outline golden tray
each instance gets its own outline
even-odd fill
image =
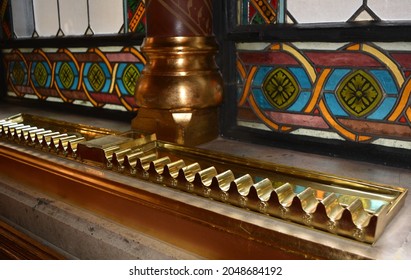
[[[156,140],[155,135],[141,133],[136,131],[120,132],[52,120],[25,114],[20,114],[0,121],[0,139],[31,146],[89,164],[95,165],[164,186],[176,189],[266,215],[297,223],[302,225],[371,244],[375,242],[382,233],[389,222],[398,212],[404,203],[408,189],[377,184],[301,169],[195,148],[186,147]]]

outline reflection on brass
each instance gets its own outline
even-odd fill
[[[175,111],[171,110],[155,109],[139,108],[137,117],[134,118],[132,122],[132,128],[139,131],[143,131],[147,133],[155,133],[158,139],[161,140],[188,146],[193,146],[210,141],[216,138],[219,132],[218,125],[218,107],[211,107],[211,108]]]
[[[100,137],[88,138],[84,135],[78,136],[88,139],[78,142],[76,151],[69,153],[77,159],[99,164],[115,171],[200,196],[289,221],[367,243],[374,243],[387,225],[403,205],[408,189],[380,185],[264,162],[247,158],[241,158],[200,149],[177,145],[162,141],[156,141],[154,135],[144,135],[131,131],[122,134],[118,133],[106,134],[101,132]],[[27,124],[17,117],[0,121],[0,138],[36,146],[43,145],[49,147],[58,143],[57,148],[78,138],[67,133],[55,132],[44,130],[34,123]],[[63,126],[62,131],[68,131]],[[36,135],[33,140],[31,134]]]
[[[119,170],[122,170],[122,164],[125,156],[135,154],[142,151],[141,150],[140,146],[145,143],[155,140],[155,135],[141,135],[131,131],[118,135],[111,135],[97,138],[87,141],[82,142],[77,145],[78,151],[78,159],[84,161],[90,161],[93,163],[100,163],[109,168],[111,168],[114,163]]]

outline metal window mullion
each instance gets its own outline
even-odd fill
[[[59,34],[62,34],[63,37],[65,35],[62,29],[61,28],[61,20],[60,5],[60,0],[57,0],[57,8],[58,24],[58,31],[56,35],[57,36],[59,36]]]
[[[32,38],[34,38],[38,37],[36,22],[36,18],[34,6],[34,1],[35,0],[31,1],[32,8],[33,20],[33,28],[34,26],[33,31]]]

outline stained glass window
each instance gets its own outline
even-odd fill
[[[228,105],[226,109],[230,113],[224,116],[235,115],[235,121],[227,124],[225,133],[230,137],[262,142],[267,144],[276,143],[281,139],[304,146],[306,142],[321,143],[353,143],[411,150],[411,89],[411,43],[407,36],[408,25],[411,18],[411,0],[348,0],[344,1],[326,0],[234,0],[237,13],[236,21],[232,22],[228,37],[232,40],[236,74],[235,78],[226,77],[236,84],[232,100],[235,105]],[[387,40],[388,28],[383,32],[378,27],[397,27],[402,36]],[[307,35],[307,30],[315,37],[317,41]],[[375,34],[370,41],[369,33]]]
[[[72,104],[107,108],[117,110],[124,110],[133,111],[137,109],[134,96],[135,84],[145,64],[145,59],[140,50],[139,41],[135,40],[135,46],[124,47],[121,43],[124,38],[120,38],[116,46],[88,46],[86,37],[103,34],[115,37],[120,33],[145,33],[145,0],[0,0],[1,5],[2,33],[8,30],[10,35],[2,37],[10,39],[7,43],[12,46],[17,42],[25,43],[25,40],[12,40],[16,39],[41,38],[55,38],[54,42],[60,46],[58,48],[38,47],[33,47],[31,41],[27,41],[28,48],[16,48],[2,49],[2,57],[5,63],[5,76],[7,80],[7,96],[12,97],[46,100],[53,102],[63,102]],[[84,47],[67,46],[63,38],[67,36],[75,36],[79,45],[84,44]]]
[[[127,0],[127,11],[128,27],[128,31],[131,32],[144,33],[145,29],[145,0]]]
[[[282,8],[285,0],[240,0],[239,3],[240,18],[241,24],[254,24],[277,23],[283,21],[283,16],[284,12]]]
[[[224,122],[231,122],[224,129],[231,132],[238,128],[255,138],[262,132],[269,133],[273,138],[279,135],[288,137],[295,136],[314,139],[372,144],[411,149],[411,43],[408,32],[408,25],[397,30],[401,35],[385,30],[380,33],[379,27],[391,27],[400,22],[411,20],[411,0],[349,0],[345,1],[323,0],[304,1],[300,0],[226,0],[225,4],[231,8],[227,11],[238,17],[229,17],[229,29],[221,46],[224,54],[222,68],[229,90],[224,91],[227,98],[222,111]],[[76,104],[90,103],[98,108],[113,105],[132,111],[137,109],[134,99],[135,82],[144,67],[145,60],[138,46],[124,48],[118,47],[67,48],[63,46],[59,49],[17,49],[3,50],[10,94],[26,98],[57,99]],[[14,37],[86,35],[125,32],[145,32],[145,1],[141,0],[9,0],[3,1],[0,9],[3,22],[3,34],[7,32],[5,2],[11,3],[10,15],[22,21],[13,21]],[[38,21],[36,12],[42,6],[58,15]],[[308,29],[298,29],[301,25],[315,26],[311,32],[321,40],[314,41],[303,33]],[[112,13],[117,17],[112,24],[98,21]],[[322,32],[322,27],[333,26],[335,22],[341,23],[328,34]],[[374,39],[368,40],[369,28],[373,28]],[[287,36],[276,36],[286,26]],[[369,21],[363,29],[356,21]],[[353,37],[351,26],[359,27]],[[111,12],[105,8],[110,2]],[[290,41],[289,32],[295,32]],[[398,37],[386,39],[393,34]],[[226,16],[223,11],[218,16]]]
[[[366,43],[362,44],[348,43],[325,43],[318,42],[309,44],[303,43],[267,43],[264,47],[260,44],[237,44],[238,86],[238,110],[237,123],[241,126],[284,133],[358,142],[377,143],[381,145],[394,146],[411,149],[410,132],[409,86],[411,82],[410,75],[411,44],[397,43]]]
[[[111,34],[134,32],[144,33],[145,29],[145,0],[10,0],[11,4],[11,8],[13,32],[13,37],[18,38],[65,36],[80,35]],[[2,0],[2,8],[7,7],[9,1]]]

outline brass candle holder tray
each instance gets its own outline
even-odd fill
[[[150,181],[165,187],[173,188],[216,201],[230,204],[240,208],[260,213],[370,244],[374,243],[403,205],[407,194],[407,189],[370,183],[291,167],[194,148],[182,146],[156,140],[155,136],[132,131],[124,133],[50,120],[29,115],[18,115],[0,121],[0,139],[31,146],[89,164],[95,165],[141,179]]]
[[[45,150],[66,156],[76,157],[76,152],[78,143],[107,135],[118,134],[119,132],[85,125],[81,125],[28,114],[18,114],[5,119],[0,120],[0,139],[7,140]]]

